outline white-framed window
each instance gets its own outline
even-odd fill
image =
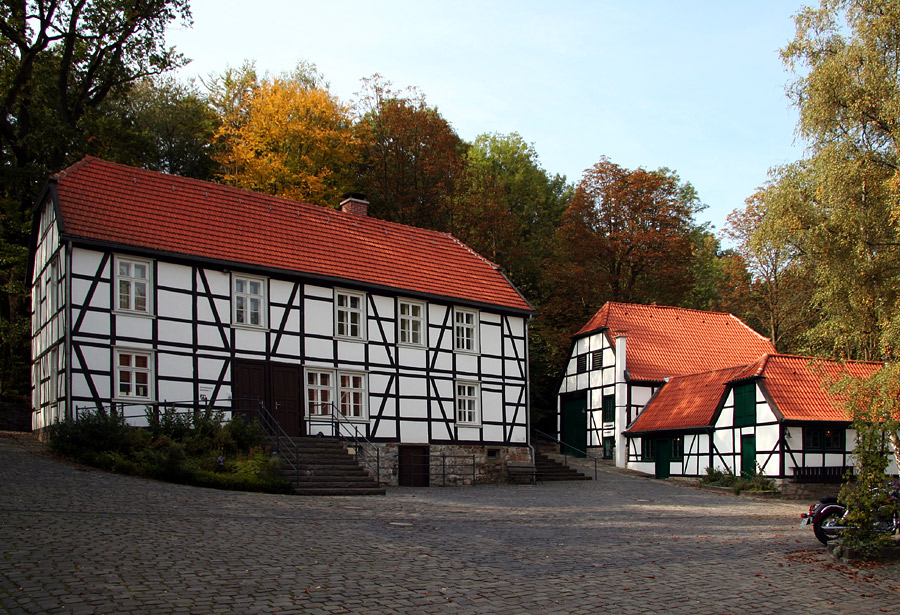
[[[233,322],[235,324],[253,327],[266,327],[266,307],[265,280],[235,274],[232,279],[232,300]]]
[[[151,352],[133,350],[117,349],[115,353],[115,398],[120,399],[148,400],[152,399],[152,362],[153,356]]]
[[[400,344],[404,344],[421,346],[425,344],[425,306],[423,303],[401,300],[399,303],[399,331],[398,340]]]
[[[316,370],[307,370],[307,408],[309,416],[313,417],[318,416],[330,416],[332,408],[334,376],[332,371]]]
[[[366,377],[364,373],[352,372],[338,372],[338,391],[339,409],[342,415],[349,418],[367,418],[367,412]]]
[[[337,290],[335,294],[335,333],[337,337],[356,339],[364,339],[366,335],[365,328],[365,294]]]
[[[455,350],[467,352],[478,352],[478,313],[477,311],[454,308],[454,346]]]
[[[124,257],[115,257],[115,278],[116,310],[147,314],[151,314],[151,301],[150,297],[151,281],[151,262]]]
[[[470,425],[480,425],[480,384],[473,382],[456,382],[456,389],[455,401],[456,413],[456,420],[457,424]]]

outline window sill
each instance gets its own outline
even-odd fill
[[[148,312],[126,310],[122,309],[113,309],[113,314],[120,316],[125,316],[141,318],[148,319],[155,319],[156,315],[152,313]]]

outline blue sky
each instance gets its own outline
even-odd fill
[[[602,155],[627,168],[669,168],[694,185],[709,208],[698,217],[721,230],[726,216],[766,181],[768,169],[800,158],[803,147],[793,138],[797,115],[784,93],[791,76],[783,66],[778,53],[794,35],[793,15],[806,3],[795,0],[643,1],[430,1],[256,0],[191,0],[195,26],[171,31],[167,40],[194,61],[179,73],[182,78],[206,76],[254,59],[260,72],[282,73],[304,59],[316,64],[341,99],[349,102],[360,88],[360,79],[378,73],[398,87],[417,86],[463,138],[470,141],[483,132],[517,133],[534,145],[544,168],[576,182]]]

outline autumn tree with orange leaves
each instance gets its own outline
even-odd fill
[[[218,148],[217,161],[221,166],[221,178],[225,183],[245,189],[321,205],[334,206],[342,193],[352,188],[352,170],[358,158],[359,151],[349,107],[328,91],[328,87],[313,65],[302,64],[292,73],[258,79],[251,64],[239,70],[227,72],[214,83],[211,98],[218,107],[222,122],[217,138]]]
[[[651,171],[640,168],[631,171],[604,158],[586,172],[576,188],[574,199],[565,214],[557,236],[557,254],[555,260],[556,295],[574,303],[574,310],[586,318],[608,300],[642,303],[658,302],[670,305],[679,305],[692,287],[693,250],[692,233],[696,228],[692,216],[702,207],[691,184],[681,183],[677,175],[666,169]]]

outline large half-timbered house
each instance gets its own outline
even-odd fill
[[[290,435],[332,435],[334,413],[353,422],[368,439],[390,450],[406,447],[416,455],[428,455],[429,450],[463,451],[480,459],[528,460],[528,322],[534,310],[497,268],[450,235],[369,218],[360,195],[351,195],[338,211],[209,183],[87,158],[51,178],[36,207],[31,266],[33,309],[33,429],[38,430],[88,407],[211,406],[228,410],[240,399],[260,398]]]
[[[733,315],[674,307],[608,302],[574,336],[572,349],[559,391],[559,431],[561,441],[577,450],[599,452],[606,458],[615,458],[617,467],[625,467],[629,458],[624,433],[654,394],[669,378],[738,365],[745,365],[774,350],[770,342]]]
[[[838,397],[829,391],[829,386],[845,375],[864,379],[883,366],[873,362],[841,362],[798,356],[769,354],[748,365],[672,378],[660,389],[625,433],[628,440],[628,467],[659,476],[703,476],[708,467],[739,474],[759,474],[785,483],[838,483],[853,463],[852,452],[855,445],[855,434]],[[894,463],[888,472],[896,474],[897,470]]]

